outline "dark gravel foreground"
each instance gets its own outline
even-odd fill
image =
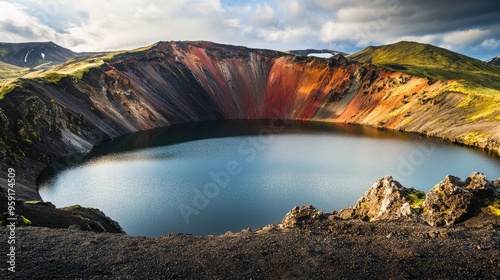
[[[135,237],[122,234],[100,233],[73,230],[30,227],[16,228],[16,273],[6,271],[7,264],[2,260],[1,279],[158,279],[431,279],[500,279],[500,229],[498,217],[481,215],[461,224],[450,227],[435,228],[418,222],[381,222],[371,223],[358,220],[334,222],[328,229],[311,229],[267,227],[254,231],[247,230],[237,234],[229,233],[222,236],[196,236],[175,234],[157,238]],[[2,257],[6,259],[7,243],[1,242]]]

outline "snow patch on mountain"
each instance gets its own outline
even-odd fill
[[[313,56],[311,57],[327,58],[331,58],[333,56],[339,54],[335,52],[335,53],[331,54],[333,53],[311,53],[306,56],[310,57]]]

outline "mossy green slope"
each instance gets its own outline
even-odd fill
[[[467,98],[457,106],[464,110],[464,117],[469,121],[485,120],[490,121],[500,121],[500,112],[497,105],[500,101],[500,67],[488,64],[484,62],[446,49],[427,44],[403,41],[393,44],[376,47],[370,46],[357,53],[353,54],[347,57],[362,63],[368,63],[380,66],[396,71],[400,71],[415,76],[423,77],[433,80],[443,80],[454,81],[442,92],[455,92],[465,94]]]
[[[369,63],[385,67],[393,70],[405,72],[412,75],[429,78],[435,80],[460,80],[495,89],[500,89],[500,68],[470,57],[442,48],[431,45],[404,41],[398,43],[377,47],[368,47],[361,51],[351,55],[348,57],[363,63]]]
[[[29,68],[24,68],[0,61],[0,80],[5,79],[19,77],[25,74],[29,71]]]

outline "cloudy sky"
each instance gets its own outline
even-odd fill
[[[52,41],[76,51],[93,51],[127,49],[148,45],[161,40],[204,40],[260,48],[283,50],[311,48],[330,49],[351,53],[370,45],[388,44],[403,40],[415,41],[437,45],[483,60],[500,55],[500,6],[497,0],[440,0],[377,0],[373,1],[351,0],[185,0],[84,0],[80,1],[60,0],[18,0],[6,1],[0,0],[0,42]]]

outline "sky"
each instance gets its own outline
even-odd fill
[[[283,51],[309,48],[334,50],[349,53],[353,53],[371,45],[384,45],[404,40],[432,44],[484,60],[500,55],[500,4],[498,0],[440,0],[376,0],[372,1],[352,0],[270,0],[266,1],[252,0],[171,0],[167,1],[153,0],[83,0],[79,1],[61,0],[0,0],[0,42],[18,42],[51,41],[75,51],[104,51],[130,49],[152,44],[159,41],[182,40],[205,40],[221,43],[279,50]]]

